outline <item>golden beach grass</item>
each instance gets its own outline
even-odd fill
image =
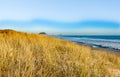
[[[0,33],[0,77],[119,77],[120,75],[120,57],[116,56],[115,54],[111,54],[106,52],[95,51],[89,46],[79,45],[72,42],[67,41],[44,35],[33,34],[29,34],[20,32],[18,32],[11,30],[1,30]]]

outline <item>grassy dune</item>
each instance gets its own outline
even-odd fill
[[[79,45],[71,42],[58,39],[48,36],[43,35],[31,34],[24,33],[11,30],[1,30],[0,33],[0,77],[119,77],[120,75],[120,57],[119,57],[114,54],[109,53],[105,52],[96,51],[91,48],[92,47],[81,45]]]

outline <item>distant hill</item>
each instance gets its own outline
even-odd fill
[[[44,32],[40,32],[39,34],[43,34],[46,35],[48,33]]]

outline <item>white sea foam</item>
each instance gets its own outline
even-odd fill
[[[64,38],[62,39],[66,39],[71,41],[80,42],[91,45],[99,45],[105,47],[113,48],[118,49],[120,49],[120,40],[110,39],[102,39],[88,38],[83,38],[75,37],[72,37],[68,38]],[[95,47],[97,46],[92,46]]]

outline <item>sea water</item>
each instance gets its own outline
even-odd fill
[[[119,52],[120,48],[120,36],[116,35],[83,35],[85,36],[81,35],[58,35],[55,37],[59,38],[71,41],[82,44],[89,45],[95,48],[103,48],[111,50],[118,50]]]

